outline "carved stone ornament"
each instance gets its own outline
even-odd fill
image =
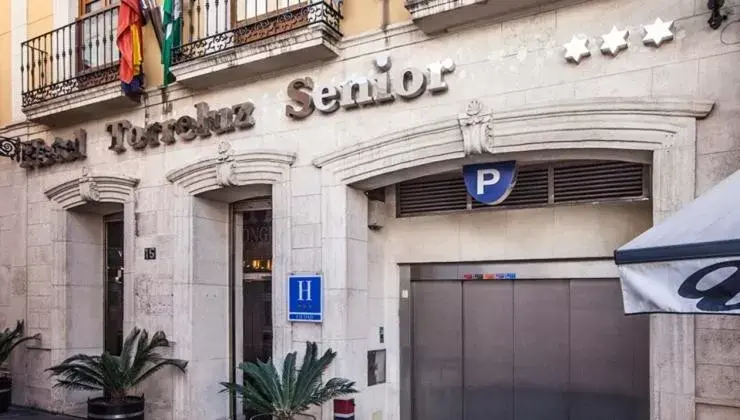
[[[577,64],[579,64],[582,59],[590,56],[591,54],[589,48],[589,40],[585,38],[581,38],[573,35],[571,39],[568,43],[564,44],[565,53],[564,54],[566,61]]]
[[[99,188],[97,184],[92,178],[87,167],[83,167],[82,172],[82,176],[80,177],[78,186],[79,190],[79,194],[81,199],[86,202],[96,202],[100,201],[100,192]]]
[[[233,154],[233,150],[230,143],[222,140],[218,145],[218,149],[217,150],[218,154],[217,158],[218,162],[216,166],[216,179],[219,186],[225,187],[238,185],[235,174],[235,164]]]
[[[643,43],[646,45],[651,45],[659,48],[664,42],[672,40],[674,37],[674,21],[672,20],[665,22],[658,18],[656,18],[655,22],[644,26],[645,34],[643,38]]]
[[[492,147],[491,125],[492,119],[492,115],[490,111],[485,111],[481,102],[477,100],[472,100],[467,106],[464,114],[459,115],[459,122],[462,133],[464,150],[466,155],[477,154],[482,154],[491,151]]]
[[[616,56],[621,51],[628,48],[627,38],[629,37],[629,30],[618,30],[616,26],[613,26],[610,32],[607,34],[602,35],[602,43],[600,49],[603,54],[608,54],[612,56]]]

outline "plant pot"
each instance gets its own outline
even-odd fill
[[[271,414],[258,414],[253,416],[249,417],[249,420],[280,420],[279,418],[274,416]],[[295,414],[291,420],[316,420],[315,416],[308,414]]]
[[[129,396],[122,401],[114,401],[106,397],[101,397],[88,400],[88,419],[103,420],[108,420],[112,419],[121,420],[144,420],[145,404],[145,399],[142,397],[133,397]]]
[[[0,374],[0,413],[4,413],[8,410],[12,400],[12,381],[10,375],[4,375]]]

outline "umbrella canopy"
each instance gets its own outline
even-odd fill
[[[740,171],[738,171],[671,216],[615,251],[615,261],[619,269],[623,295],[625,313],[713,313],[726,315],[733,314],[740,315]]]

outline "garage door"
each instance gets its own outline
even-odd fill
[[[648,418],[649,370],[649,326],[647,317],[627,317],[623,315],[619,282],[615,279],[439,280],[412,280],[411,337],[411,417],[416,420],[639,420]]]

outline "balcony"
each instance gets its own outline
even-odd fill
[[[183,0],[183,28],[182,45],[174,49],[172,71],[179,82],[193,88],[205,88],[239,79],[243,79],[308,63],[328,60],[337,56],[339,52],[337,45],[342,36],[340,28],[342,0]]]
[[[454,27],[485,19],[489,19],[514,13],[553,3],[553,0],[405,0],[405,6],[411,15],[414,22],[421,30],[428,34],[438,33]]]
[[[22,108],[28,119],[49,125],[59,121],[69,122],[100,115],[100,105],[113,110],[127,104],[137,104],[122,94],[118,73],[119,52],[115,41],[119,6],[114,6],[79,19],[74,22],[21,43]]]

